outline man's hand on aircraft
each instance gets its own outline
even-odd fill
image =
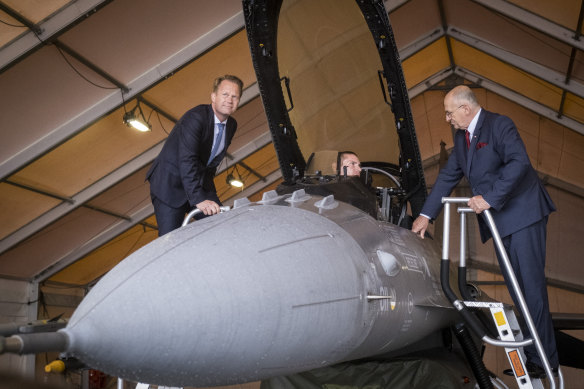
[[[217,214],[220,212],[220,207],[216,202],[209,200],[205,200],[195,205],[200,210],[207,216]]]
[[[479,214],[486,210],[490,208],[490,205],[483,199],[482,195],[471,197],[467,205],[477,214]]]
[[[415,220],[412,227],[412,231],[418,235],[423,239],[427,228],[429,223],[429,219],[427,217],[420,215]]]

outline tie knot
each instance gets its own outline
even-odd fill
[[[224,123],[217,123],[218,128],[220,131],[224,129],[225,125]]]

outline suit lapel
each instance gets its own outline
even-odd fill
[[[210,104],[207,107],[207,126],[205,130],[205,144],[208,149],[208,156],[210,156],[210,154],[214,138],[214,124],[215,126],[214,117],[214,113],[212,108]]]
[[[225,144],[225,150],[228,147],[234,135],[235,129],[234,120],[230,116],[227,121],[226,129]]]
[[[480,114],[470,142],[470,146],[468,151],[467,160],[466,171],[466,175],[468,178],[470,174],[470,170],[473,158],[474,152],[476,151],[476,147],[481,131],[482,126],[484,122],[486,110],[482,109]]]

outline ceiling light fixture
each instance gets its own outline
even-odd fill
[[[139,131],[144,132],[151,131],[152,127],[145,118],[145,117],[141,108],[139,100],[137,100],[136,106],[130,111],[125,113],[123,119],[124,122],[127,126],[132,127]],[[138,115],[136,111],[136,110],[138,110]]]
[[[228,185],[230,185],[234,187],[241,188],[244,186],[244,183],[239,172],[237,168],[237,163],[232,170],[227,176],[226,181]]]

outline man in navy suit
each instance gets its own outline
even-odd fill
[[[218,166],[231,142],[237,127],[236,120],[230,117],[238,107],[242,92],[243,82],[234,75],[226,75],[216,79],[213,86],[210,105],[199,105],[186,112],[175,125],[164,145],[148,172],[146,178],[150,183],[150,190],[160,236],[180,227],[186,214],[195,207],[201,210],[205,216],[220,213],[220,203],[213,180]]]
[[[545,276],[546,230],[548,215],[556,209],[530,162],[525,147],[513,122],[507,117],[481,109],[472,91],[467,86],[457,86],[446,95],[444,101],[446,120],[455,128],[454,147],[446,165],[440,172],[418,218],[414,221],[412,230],[423,238],[430,220],[437,217],[442,208],[441,198],[449,195],[464,175],[468,179],[472,193],[468,205],[477,215],[489,209],[499,231],[514,271],[552,368],[558,368],[558,357],[549,307]],[[539,357],[534,346],[525,347],[527,361],[526,366],[533,378],[540,378],[545,374]],[[485,242],[492,236],[485,221],[478,216],[481,241]],[[510,286],[504,266],[501,266],[506,282]],[[518,305],[515,296],[509,286],[513,300]]]

